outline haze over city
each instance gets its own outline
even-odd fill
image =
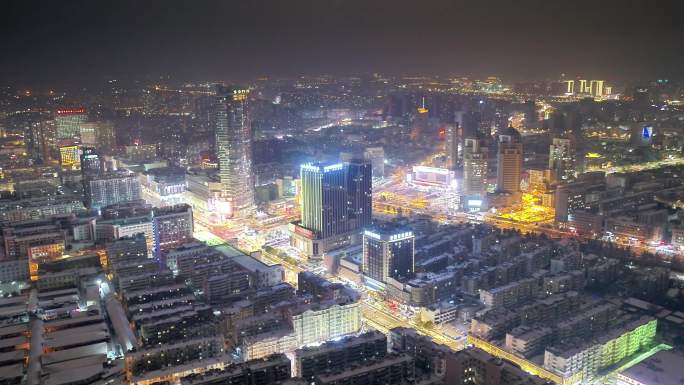
[[[518,80],[540,80],[566,73],[624,81],[662,77],[680,77],[684,56],[680,48],[684,34],[678,16],[682,10],[681,2],[670,0],[652,2],[592,1],[560,2],[538,1],[429,1],[422,5],[411,1],[264,1],[204,1],[200,2],[158,1],[126,1],[113,3],[81,1],[55,2],[25,1],[4,1],[0,13],[4,50],[0,63],[0,79],[17,84],[43,85],[49,83],[78,84],[110,77],[172,76],[185,81],[201,78],[242,80],[264,75],[349,74],[367,72],[454,75],[501,76]]]
[[[15,385],[669,385],[684,383],[684,34],[681,1],[361,1],[5,1],[0,4],[0,320],[0,384]]]

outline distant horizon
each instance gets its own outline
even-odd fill
[[[563,73],[622,82],[667,78],[684,79],[684,29],[677,17],[682,14],[682,2],[674,0],[621,2],[617,0],[561,2],[530,0],[516,1],[472,1],[426,0],[418,6],[410,0],[346,1],[312,1],[283,2],[275,0],[239,1],[158,1],[105,3],[92,1],[44,2],[9,0],[0,7],[0,35],[3,39],[3,53],[0,57],[0,83],[22,86],[94,83],[104,78],[171,76],[178,79],[250,79],[266,74],[278,76],[324,73],[343,75],[353,73],[382,73],[471,74],[477,78],[492,75],[521,80],[538,80],[556,77]]]
[[[108,76],[78,81],[55,81],[54,83],[42,82],[30,83],[7,82],[0,83],[0,88],[7,88],[19,91],[29,90],[39,94],[47,93],[51,91],[72,91],[89,89],[96,90],[106,86],[107,82],[114,80],[124,87],[149,86],[155,84],[166,84],[181,87],[192,84],[206,83],[213,85],[218,84],[231,85],[247,85],[265,79],[279,81],[293,81],[321,77],[329,77],[335,79],[345,79],[371,77],[376,74],[394,79],[418,77],[441,79],[456,79],[463,78],[474,81],[482,81],[491,76],[499,79],[504,85],[511,86],[518,84],[529,83],[560,82],[564,80],[604,80],[608,85],[622,87],[644,86],[662,79],[666,79],[671,82],[678,83],[683,80],[677,78],[659,77],[623,80],[597,76],[589,76],[560,74],[555,78],[551,77],[528,79],[517,78],[494,74],[485,75],[463,74],[407,73],[364,72],[360,73],[334,74],[328,73],[307,73],[286,75],[276,74],[262,74],[246,78],[232,79],[177,77],[169,75]],[[560,75],[566,75],[563,80]]]

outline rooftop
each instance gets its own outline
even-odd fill
[[[643,384],[652,385],[669,385],[684,384],[684,352],[671,351],[661,351],[645,360],[621,373],[621,376],[629,378]]]

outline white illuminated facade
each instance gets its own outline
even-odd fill
[[[563,138],[553,138],[549,151],[549,169],[551,169],[558,180],[567,181],[574,178],[575,169],[574,154],[570,140]]]
[[[411,181],[416,184],[424,185],[437,186],[447,188],[451,186],[454,179],[454,172],[447,169],[423,166],[413,166],[413,174]]]
[[[361,328],[361,311],[359,302],[352,302],[345,304],[334,304],[325,308],[312,308],[298,314],[292,316],[292,321],[297,345],[300,346],[322,343],[331,339],[359,332]]]
[[[227,204],[220,209],[227,210],[230,217],[244,217],[252,215],[255,209],[254,196],[254,187],[252,167],[252,134],[247,112],[247,98],[249,90],[240,88],[229,88],[218,86],[216,101],[216,148],[219,167],[220,182],[222,186],[222,194],[221,199]]]

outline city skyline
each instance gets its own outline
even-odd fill
[[[684,384],[684,128],[684,56],[679,6],[672,1],[595,2],[398,0],[125,2],[7,2],[0,5],[0,33],[8,41],[0,57],[0,385],[625,385]]]

